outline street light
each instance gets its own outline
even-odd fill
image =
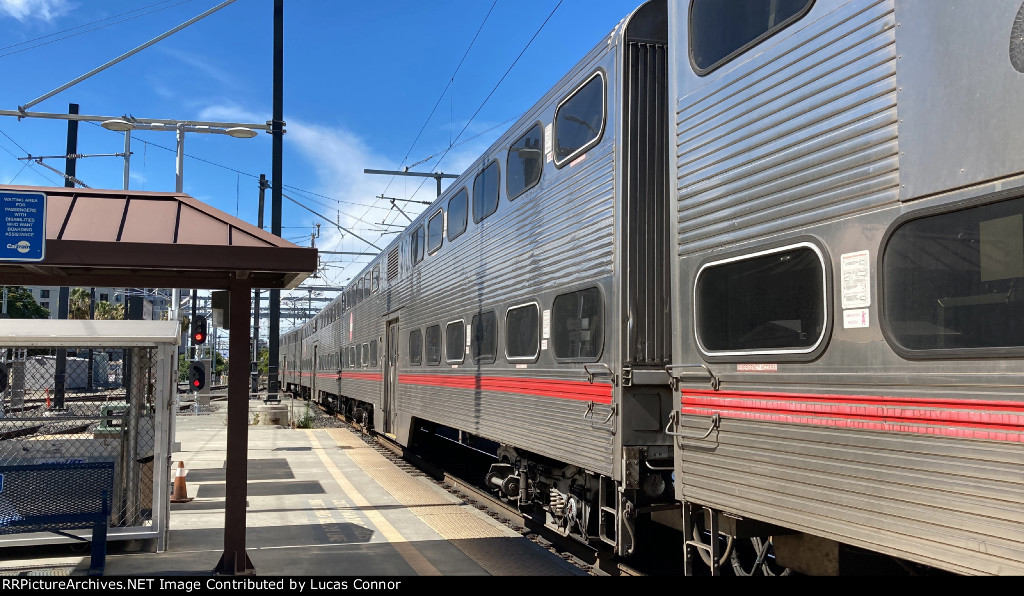
[[[192,125],[181,122],[144,122],[114,118],[103,120],[100,124],[104,129],[125,133],[124,151],[125,155],[124,182],[124,189],[127,190],[129,185],[129,171],[130,137],[132,130],[176,131],[177,135],[176,170],[176,193],[183,193],[184,136],[188,132],[212,134],[222,134],[236,138],[252,138],[258,135],[256,130],[242,126],[223,127],[211,125]],[[172,288],[172,301],[173,317],[169,316],[169,320],[178,320],[179,288]],[[192,289],[192,296],[193,319],[195,316],[196,290]]]
[[[126,137],[125,143],[126,147],[125,153],[128,154],[129,141],[131,130],[177,131],[177,139],[176,192],[183,193],[183,177],[184,137],[186,132],[191,132],[211,134],[222,134],[237,138],[252,138],[259,134],[255,130],[244,127],[233,127],[227,128],[205,125],[191,125],[184,123],[144,123],[121,119],[109,119],[101,122],[101,126],[106,129],[125,133]],[[125,189],[127,189],[127,173],[126,171]]]

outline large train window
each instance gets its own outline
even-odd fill
[[[410,237],[412,264],[416,264],[423,260],[424,256],[424,232],[422,224],[414,227]]]
[[[463,233],[467,229],[468,215],[468,191],[463,187],[456,195],[449,200],[447,214],[448,212],[448,228],[447,237],[449,241],[453,240]]]
[[[460,363],[464,360],[466,343],[465,338],[465,325],[462,320],[449,322],[446,326],[445,357],[446,363]]]
[[[379,291],[380,283],[380,264],[373,266],[371,273],[371,292],[375,293]]]
[[[705,75],[802,17],[811,7],[813,0],[745,0],[741,2],[714,0],[692,0],[689,13],[689,52],[692,67],[697,74]]]
[[[427,251],[431,254],[435,252],[442,246],[444,233],[444,213],[442,209],[438,209],[434,214],[430,216],[427,226]]]
[[[536,360],[539,354],[539,309],[536,303],[511,308],[506,312],[505,330],[506,344],[505,349],[507,360]]]
[[[411,365],[420,365],[422,361],[423,341],[423,334],[421,330],[415,329],[410,332],[409,337],[409,360]]]
[[[821,250],[811,243],[800,243],[706,264],[698,271],[695,284],[695,327],[698,346],[707,356],[724,356],[776,354],[810,354],[821,344],[825,336],[827,317],[826,271]]]
[[[440,362],[441,348],[441,330],[439,325],[434,325],[426,328],[425,333],[425,357],[427,365],[438,365]]]
[[[888,336],[906,357],[950,357],[950,350],[965,356],[1020,354],[1024,341],[1024,199],[1015,199],[910,220],[898,225],[885,244],[881,264],[882,311]]]
[[[369,342],[369,362],[371,366],[376,366],[378,361],[378,342],[376,339]]]
[[[362,366],[365,367],[370,365],[371,363],[369,351],[369,343],[364,343],[361,350],[362,354],[361,358]]]
[[[478,223],[496,211],[499,199],[499,172],[498,163],[495,159],[475,177],[473,187],[473,223]]]
[[[472,361],[477,364],[487,364],[495,362],[496,348],[496,316],[494,310],[473,316],[471,324],[471,342],[470,346]]]
[[[539,122],[514,143],[509,150],[507,159],[506,174],[506,192],[508,199],[512,200],[537,184],[541,178],[544,148],[542,142],[542,128]]]
[[[605,116],[605,96],[603,76],[599,71],[559,105],[556,110],[554,122],[554,162],[557,167],[561,167],[567,162],[596,144],[599,140],[603,131]]]
[[[554,299],[551,316],[551,328],[553,352],[556,358],[578,361],[593,361],[600,357],[603,346],[603,299],[599,288],[590,288],[574,292],[560,295]]]

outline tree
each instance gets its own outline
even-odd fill
[[[106,301],[100,301],[96,303],[95,312],[95,318],[99,320],[124,320],[125,311],[123,304],[114,305]]]
[[[259,374],[264,375],[268,375],[269,371],[269,347],[261,347],[258,352],[257,366]]]
[[[68,315],[68,319],[89,319],[91,299],[90,292],[84,288],[76,287],[71,289],[69,294]]]
[[[15,319],[46,319],[50,317],[50,313],[49,309],[43,307],[38,304],[32,296],[31,292],[20,286],[7,286],[7,312],[9,317]]]

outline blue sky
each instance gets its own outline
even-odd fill
[[[383,248],[394,236],[382,232],[408,221],[377,196],[430,201],[436,196],[435,179],[364,174],[363,169],[460,172],[642,0],[379,0],[285,0],[284,5],[284,143],[282,236],[306,247],[320,224],[316,247],[326,251],[363,251],[368,245],[310,212],[315,212]],[[75,102],[83,115],[262,123],[272,119],[273,0],[236,0],[205,18],[80,83],[29,108],[31,112],[64,113]],[[15,110],[221,4],[222,0],[0,0],[0,110]],[[255,225],[257,221],[258,175],[271,175],[272,138],[262,131],[254,140],[190,132],[185,139],[184,192]],[[63,187],[63,178],[44,167],[17,157],[63,155],[68,125],[62,120],[1,116],[0,121],[0,183]],[[130,188],[172,192],[175,187],[175,136],[172,132],[137,131],[132,134]],[[77,177],[93,188],[123,188],[123,159],[98,155],[123,152],[124,135],[84,122],[79,125],[78,153],[97,155],[77,162]],[[359,271],[366,258],[323,254],[321,276],[308,284],[340,285]],[[415,203],[398,203],[412,215],[424,207]],[[263,223],[270,229],[270,191]],[[43,160],[63,172],[64,160]]]

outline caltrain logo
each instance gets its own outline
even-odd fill
[[[7,244],[7,249],[15,249],[19,252],[23,254],[29,252],[31,245],[28,241],[23,240],[15,244]]]

